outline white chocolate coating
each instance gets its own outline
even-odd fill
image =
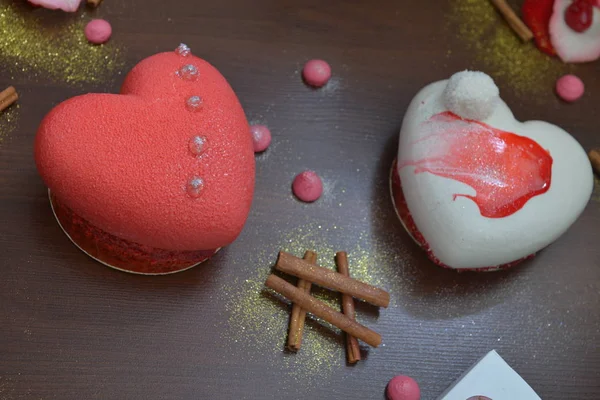
[[[550,188],[545,193],[531,197],[517,212],[502,218],[485,218],[472,198],[454,197],[455,193],[476,196],[474,188],[460,181],[425,172],[415,173],[416,167],[409,165],[402,166],[403,162],[424,157],[422,146],[416,146],[414,142],[431,134],[422,124],[436,114],[447,111],[443,94],[449,81],[445,80],[428,85],[419,92],[408,107],[401,130],[398,157],[398,171],[407,205],[416,226],[429,245],[432,253],[443,265],[458,269],[468,269],[497,266],[515,261],[534,253],[550,244],[566,231],[582,212],[590,198],[593,187],[593,175],[586,153],[575,139],[559,127],[542,121],[530,121],[523,123],[516,120],[507,105],[500,98],[491,116],[481,121],[498,129],[532,139],[551,154],[552,160]]]

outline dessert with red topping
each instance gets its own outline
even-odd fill
[[[110,266],[126,271],[147,274],[164,274],[186,269],[207,259],[220,248],[233,242],[242,230],[250,209],[254,187],[254,151],[248,123],[237,97],[223,76],[207,62],[192,55],[188,47],[182,44],[176,51],[154,55],[140,62],[127,76],[119,94],[88,94],[70,99],[56,106],[42,121],[35,140],[35,157],[38,169],[49,190],[52,207],[61,226],[73,242],[92,257]]]
[[[401,130],[397,161],[392,165],[391,178],[392,198],[399,217],[410,236],[425,250],[432,261],[440,266],[462,270],[492,270],[510,267],[531,256],[558,238],[577,219],[589,200],[593,186],[593,176],[586,154],[578,143],[565,131],[554,125],[540,121],[518,122],[499,95],[499,90],[491,78],[482,72],[464,71],[453,75],[449,80],[436,82],[423,88],[412,101],[405,115]]]
[[[540,50],[550,55],[557,55],[565,62],[576,63],[593,61],[600,58],[600,2],[596,0],[525,0],[522,7],[523,20],[534,33],[536,44]]]

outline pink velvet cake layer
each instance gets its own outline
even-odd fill
[[[112,267],[129,272],[144,274],[166,274],[185,270],[206,260],[215,254],[217,250],[186,251],[180,252],[154,248],[126,240],[110,234],[91,224],[62,204],[56,197],[51,194],[51,201],[54,212],[61,226],[72,240],[79,248],[92,257]]]

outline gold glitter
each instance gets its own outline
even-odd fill
[[[20,107],[18,103],[14,104],[0,113],[0,146],[7,137],[17,128]]]
[[[265,288],[264,283],[275,261],[277,252],[268,255],[266,251],[256,253],[258,260],[247,260],[252,265],[257,267],[252,277],[245,279],[235,279],[231,286],[225,288],[226,308],[229,313],[228,328],[230,340],[251,343],[255,352],[246,355],[250,359],[266,352],[273,354],[284,353],[291,307],[290,303],[273,292]],[[327,379],[327,373],[345,364],[343,338],[338,329],[309,314],[306,321],[302,347],[299,352],[282,358],[286,374],[292,380],[301,379],[309,383],[314,383],[320,379]],[[324,289],[313,287],[313,295],[333,307],[339,307],[337,296]]]
[[[474,53],[474,64],[469,68],[482,70],[496,79],[501,87],[510,87],[519,95],[534,95],[547,94],[553,90],[556,79],[567,72],[572,72],[576,67],[562,63],[558,58],[550,57],[538,50],[533,43],[523,43],[498,13],[490,1],[474,0],[452,0],[450,5],[449,28],[457,32],[458,39],[465,44],[467,49]],[[527,100],[542,102],[545,96],[538,96]],[[447,57],[457,56],[448,51]],[[512,7],[518,8],[514,3]]]
[[[291,308],[290,303],[265,287],[264,283],[276,261],[278,249],[302,256],[305,250],[314,250],[318,255],[318,265],[335,270],[335,251],[347,250],[351,276],[389,291],[393,294],[404,292],[398,288],[404,284],[401,275],[411,272],[398,267],[399,263],[407,263],[408,256],[385,249],[390,247],[371,238],[369,232],[359,233],[349,227],[330,225],[321,222],[304,225],[282,235],[279,242],[251,254],[240,264],[235,262],[237,269],[248,265],[253,271],[245,278],[233,278],[233,282],[224,290],[224,301],[229,315],[226,332],[231,342],[246,342],[252,350],[246,357],[252,359],[264,354],[280,355],[287,375],[293,380],[302,379],[303,383],[314,384],[328,381],[335,371],[346,366],[344,338],[340,330],[308,313],[302,347],[297,354],[288,354],[284,351]],[[362,303],[357,305],[357,320],[377,331],[377,308]],[[313,285],[312,295],[337,309],[341,307],[340,294]],[[295,284],[295,278],[285,277]],[[396,301],[392,295],[391,308]],[[363,350],[369,347],[361,343]],[[237,276],[245,276],[238,272]]]
[[[108,44],[98,46],[87,43],[84,33],[84,26],[88,20],[83,14],[80,18],[70,14],[67,22],[59,22],[53,21],[51,26],[43,17],[45,13],[37,13],[24,3],[9,2],[0,4],[0,57],[4,66],[9,68],[12,80],[24,78],[30,80],[37,78],[50,79],[71,84],[86,83],[100,83],[114,77],[116,72],[123,66],[123,49],[112,40]]]

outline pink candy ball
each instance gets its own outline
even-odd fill
[[[265,151],[269,146],[271,142],[271,134],[269,129],[264,125],[255,124],[250,126],[250,131],[252,136],[253,144],[253,148],[255,153]]]
[[[560,98],[568,102],[572,102],[578,100],[584,93],[584,85],[580,78],[574,75],[565,75],[557,80],[556,85],[556,91]]]
[[[331,69],[328,63],[322,60],[309,60],[305,65],[302,72],[303,77],[306,83],[314,87],[321,87],[325,85],[329,80],[331,76]]]
[[[417,383],[413,378],[404,375],[400,375],[391,379],[387,386],[386,393],[388,400],[420,400],[420,389]]]
[[[94,19],[87,24],[84,31],[86,37],[89,42],[96,44],[100,44],[104,43],[108,41],[112,33],[112,29],[110,24],[106,20],[100,19]]]
[[[317,200],[322,195],[323,187],[320,177],[313,171],[307,170],[297,175],[294,180],[292,185],[292,189],[295,196],[302,201],[307,202],[312,202]]]

